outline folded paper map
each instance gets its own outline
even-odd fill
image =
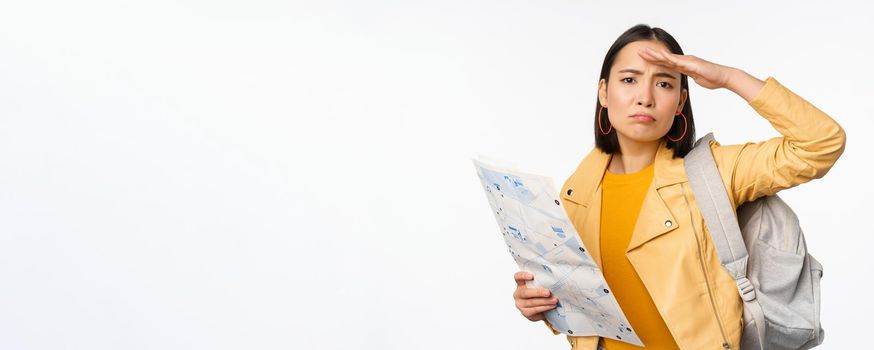
[[[475,158],[473,162],[510,254],[516,261],[520,269],[535,274],[534,280],[528,283],[528,287],[548,288],[559,301],[556,307],[544,315],[555,330],[568,335],[579,336],[599,336],[625,342],[639,346],[643,344],[623,313],[601,271],[584,246],[566,213],[552,180],[548,177],[517,171],[507,166]]]

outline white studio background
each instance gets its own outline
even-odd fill
[[[848,132],[845,154],[824,178],[780,193],[800,215],[810,249],[824,265],[822,318],[827,337],[822,349],[856,348],[868,342],[873,268],[869,253],[874,243],[870,178],[872,114],[872,8],[861,3],[756,2],[705,4],[699,2],[467,1],[77,1],[9,1],[0,4],[0,349],[567,349],[564,338],[524,319],[512,305],[514,261],[508,255],[469,158],[479,153],[509,160],[562,182],[592,147],[596,79],[605,53],[619,34],[638,22],[664,28],[674,35],[688,54],[742,69],[762,79],[770,75],[835,118]],[[689,81],[699,136],[713,130],[722,144],[762,141],[779,134],[741,98],[726,90],[706,90]]]

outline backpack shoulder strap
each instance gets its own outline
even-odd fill
[[[761,349],[764,342],[766,325],[763,311],[760,304],[756,298],[755,288],[746,275],[748,254],[738,222],[735,211],[732,206],[726,190],[721,178],[710,148],[710,143],[714,138],[712,132],[697,140],[693,148],[684,158],[684,166],[698,206],[719,256],[721,263],[735,280],[740,295],[744,302],[744,322],[745,326],[754,319],[755,330],[744,328],[744,332],[753,331],[758,339],[757,349]]]
[[[684,167],[699,208],[712,237],[715,246],[719,254],[721,262],[729,271],[734,278],[745,277],[748,254],[736,216],[718,170],[710,148],[710,143],[714,138],[712,132],[699,139],[691,151],[684,158]]]

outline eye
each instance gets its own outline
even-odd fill
[[[632,82],[627,80],[632,80],[633,82],[633,78],[629,77],[628,77],[620,79],[622,80],[622,81],[627,83],[631,83]]]
[[[666,88],[670,88],[673,86],[670,83],[666,82],[662,81],[664,82],[660,82],[657,84],[664,84],[663,88],[664,87]]]

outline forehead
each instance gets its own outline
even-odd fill
[[[655,40],[649,40],[645,41],[637,41],[629,43],[618,52],[613,64],[612,71],[616,71],[627,68],[634,68],[642,70],[653,68],[659,71],[667,71],[671,73],[676,73],[675,71],[664,68],[651,63],[643,59],[638,53],[638,51],[648,48],[655,50],[663,49],[668,50],[667,46],[660,42]]]

